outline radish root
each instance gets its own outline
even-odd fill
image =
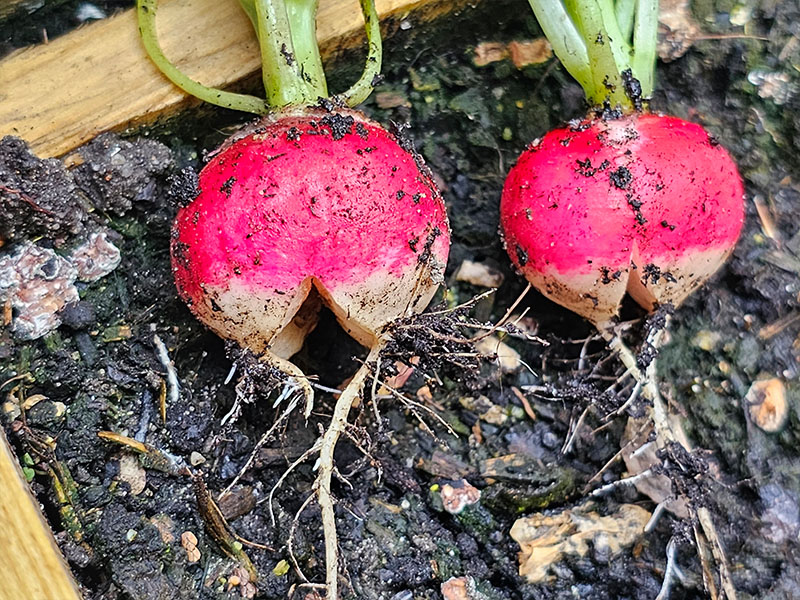
[[[348,416],[351,409],[359,400],[362,388],[372,372],[372,365],[377,362],[381,352],[388,342],[388,338],[382,337],[372,347],[367,358],[337,399],[330,422],[321,439],[318,472],[315,484],[318,502],[321,512],[325,546],[327,599],[338,600],[338,579],[339,563],[338,540],[335,518],[334,501],[331,491],[331,480],[335,468],[334,459],[334,452],[339,438],[346,428]]]
[[[672,443],[679,443],[687,452],[692,452],[686,436],[681,426],[670,420],[667,407],[658,387],[656,375],[656,358],[652,359],[644,371],[640,369],[635,355],[624,343],[619,334],[606,324],[597,324],[598,330],[610,348],[619,358],[625,367],[630,372],[641,387],[641,394],[653,404],[652,418],[657,436],[657,444],[661,449]],[[704,536],[708,540],[714,560],[718,569],[720,584],[728,600],[736,600],[737,596],[733,583],[722,543],[707,507],[695,507],[687,496],[686,504],[695,515]],[[648,336],[647,342],[657,351],[663,343],[669,320],[668,315],[663,325]],[[704,573],[712,571],[708,567],[709,558],[700,546],[700,536],[696,535],[698,546],[698,554],[703,564]]]

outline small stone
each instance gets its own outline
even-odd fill
[[[190,464],[193,466],[197,466],[206,462],[205,457],[200,453],[196,451],[192,451],[190,455]]]
[[[718,346],[722,339],[722,335],[718,331],[701,330],[696,333],[691,342],[692,345],[704,351],[709,352],[713,351]]]
[[[781,380],[777,378],[754,381],[745,398],[745,404],[751,421],[764,431],[770,433],[776,433],[782,430],[788,419],[789,408],[786,396],[785,386]]]
[[[138,533],[135,529],[129,529],[126,533],[126,541],[131,542],[137,537]]]
[[[466,576],[460,577],[453,577],[442,583],[440,589],[442,595],[445,600],[475,600],[475,595],[476,587],[475,582],[472,577]]]
[[[76,269],[65,259],[49,249],[39,247],[30,243],[25,243],[12,254],[4,256],[0,260],[0,302],[8,302],[17,315],[12,319],[11,330],[18,340],[32,340],[42,337],[57,328],[61,322],[58,312],[68,304],[79,300],[78,292],[74,285],[77,274]]]
[[[440,494],[445,510],[452,514],[459,514],[465,507],[479,502],[482,492],[463,479],[452,484],[449,483],[442,485]]]
[[[503,273],[491,266],[484,263],[475,262],[470,260],[464,260],[461,264],[455,275],[456,280],[466,282],[476,286],[490,288],[496,288],[503,284],[504,277]]]
[[[96,281],[111,272],[119,265],[121,258],[120,251],[108,240],[105,232],[95,232],[90,235],[87,241],[82,244],[71,253],[69,260],[76,269],[80,281],[91,282]]]
[[[185,550],[187,555],[187,561],[191,563],[197,562],[201,559],[201,554],[197,546],[198,541],[195,535],[190,531],[186,531],[181,534],[181,544]]]

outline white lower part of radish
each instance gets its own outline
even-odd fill
[[[292,292],[276,293],[272,289],[256,288],[233,278],[223,287],[206,285],[203,303],[193,305],[192,310],[216,333],[222,337],[235,340],[258,355],[267,351],[287,360],[298,351],[306,337],[316,326],[319,312],[323,305],[331,310],[344,330],[361,344],[370,348],[375,342],[376,335],[384,326],[400,317],[420,312],[427,306],[441,281],[445,265],[435,256],[427,263],[419,262],[400,273],[375,272],[358,283],[341,283],[331,289],[326,289],[323,282],[311,276],[306,277]]]

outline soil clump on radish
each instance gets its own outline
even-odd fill
[[[459,437],[421,411],[435,438],[397,398],[381,399],[378,420],[368,400],[358,407],[335,459],[343,479],[334,481],[342,558],[354,597],[393,600],[440,597],[440,585],[451,577],[471,575],[482,599],[654,598],[660,589],[668,541],[685,533],[680,520],[666,514],[640,544],[610,561],[600,552],[566,557],[554,567],[548,584],[530,584],[518,576],[517,545],[507,534],[519,512],[560,511],[587,498],[586,485],[620,449],[624,420],[602,418],[622,407],[627,394],[607,390],[621,371],[587,323],[531,290],[514,314],[529,306],[530,327],[550,345],[505,337],[529,367],[506,373],[443,337],[481,335],[463,324],[497,322],[525,287],[510,269],[497,234],[498,203],[506,170],[527,142],[581,111],[580,89],[551,61],[517,70],[508,59],[477,69],[470,59],[478,43],[539,37],[535,23],[509,18],[497,31],[498,5],[490,2],[445,23],[398,33],[386,60],[386,78],[366,107],[375,119],[412,124],[405,132],[440,181],[450,215],[454,242],[447,274],[450,309],[485,290],[453,278],[464,259],[491,264],[505,276],[498,291],[445,318],[425,314],[400,323],[383,361],[390,376],[394,359],[421,358],[402,393],[439,413]],[[97,431],[114,429],[183,458],[215,495],[235,479],[282,407],[270,407],[283,382],[278,373],[204,329],[175,295],[169,263],[170,225],[183,197],[194,192],[203,151],[216,147],[228,133],[216,128],[184,135],[185,124],[150,131],[167,160],[146,178],[126,176],[137,162],[128,152],[111,165],[103,152],[87,152],[82,169],[98,175],[86,189],[65,167],[43,177],[55,187],[69,191],[62,204],[87,203],[77,219],[58,218],[64,246],[50,225],[36,226],[29,204],[0,189],[0,198],[13,203],[17,240],[41,237],[60,251],[81,238],[74,222],[100,221],[116,233],[123,263],[103,280],[81,286],[81,308],[47,337],[24,343],[0,328],[1,381],[29,371],[36,381],[3,387],[3,424],[21,457],[27,452],[34,461],[33,484],[73,568],[92,599],[240,598],[249,588],[229,585],[239,566],[204,527],[190,479],[126,459],[127,450],[97,438]],[[800,176],[791,146],[800,143],[800,93],[781,105],[749,81],[756,70],[786,71],[796,89],[800,78],[777,59],[800,15],[786,3],[753,11],[748,25],[771,40],[698,40],[683,58],[658,65],[656,108],[704,123],[729,149],[740,165],[748,196],[745,231],[728,265],[672,315],[671,341],[658,356],[665,393],[685,412],[685,427],[697,445],[710,451],[700,457],[673,452],[663,472],[692,498],[710,508],[720,530],[740,598],[791,598],[800,594],[799,512],[800,492],[797,342]],[[293,517],[312,490],[313,464],[303,463],[273,497],[274,527],[266,498],[281,474],[313,444],[334,400],[322,390],[308,425],[298,413],[265,445],[221,509],[238,536],[280,549],[293,533],[294,556],[309,579],[321,581],[322,535],[314,508],[303,512],[292,532]],[[333,313],[323,311],[319,325],[295,360],[327,386],[338,387],[367,354],[339,328]],[[765,433],[747,415],[743,400],[751,381],[767,375],[782,378],[792,405],[787,425],[778,433]],[[259,573],[258,598],[284,598],[299,581],[286,551],[271,552],[243,546]],[[703,598],[700,568],[689,540],[677,552],[684,580],[673,582],[673,597]],[[481,501],[454,515],[443,509],[441,486],[463,479],[482,490]],[[178,400],[167,405],[163,423],[158,410],[168,373],[155,352],[154,333],[166,344],[181,384]],[[632,487],[622,486],[592,501],[604,515],[624,503],[655,506]],[[44,465],[64,465],[75,482],[69,494],[77,521],[57,496]],[[735,32],[721,6],[695,2],[695,14],[710,31]],[[636,323],[624,337],[634,347],[665,317],[658,312],[654,321]],[[111,190],[125,182],[130,205],[104,211],[93,203],[114,202]],[[198,536],[201,561],[191,563],[180,539],[186,530]],[[625,467],[617,460],[590,487],[608,484],[624,476]],[[585,408],[593,407],[568,454],[561,451]],[[24,157],[16,142],[4,142],[0,165]],[[502,2],[510,16],[529,12],[526,2]],[[621,318],[642,319],[642,310],[626,301]],[[154,146],[129,138],[131,152],[153,152]],[[43,396],[21,416],[14,409],[36,394]],[[339,67],[345,80],[359,60],[344,60]],[[51,456],[38,443],[48,435],[57,441]],[[220,425],[238,399],[242,414]],[[514,388],[522,393],[537,418],[532,421]],[[643,367],[653,356],[647,347],[638,355]],[[650,278],[667,274],[642,264]],[[229,114],[217,126],[244,120]],[[626,414],[635,417],[644,407],[635,403]],[[37,187],[25,191],[39,204]],[[0,185],[12,187],[0,169]],[[0,256],[14,249],[7,239]]]

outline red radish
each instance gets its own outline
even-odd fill
[[[314,288],[348,333],[367,347],[376,343],[382,327],[411,311],[416,313],[427,305],[442,277],[448,250],[448,227],[443,202],[432,181],[410,153],[403,149],[383,128],[354,111],[303,108],[280,111],[259,122],[255,128],[227,141],[199,175],[199,196],[177,214],[172,244],[173,267],[179,291],[197,317],[217,333],[259,353],[270,351],[285,359],[299,350],[306,325],[292,322]]]
[[[652,402],[652,418],[658,447],[667,461],[691,448],[678,422],[673,422],[656,384],[656,354],[665,326],[649,334],[645,368],[610,327],[626,291],[647,310],[659,303],[678,305],[719,268],[734,247],[743,223],[743,185],[735,165],[726,151],[698,125],[644,110],[652,92],[658,17],[658,0],[529,0],[539,22],[564,66],[580,82],[593,109],[586,121],[550,132],[524,152],[507,177],[501,202],[501,223],[510,257],[531,283],[546,295],[592,321],[636,381],[633,392],[620,410],[634,401],[639,392]],[[709,543],[719,564],[721,586],[730,599],[736,595],[709,509],[687,496],[681,495]],[[660,596],[665,596],[670,585],[668,569]]]
[[[350,335],[371,349],[368,358],[337,399],[329,426],[314,448],[319,452],[319,473],[315,484],[325,536],[327,598],[338,599],[338,551],[331,483],[336,442],[346,426],[348,414],[388,339],[385,330],[393,321],[424,309],[441,281],[449,248],[449,230],[444,203],[421,159],[378,125],[361,114],[338,106],[359,104],[370,93],[381,64],[380,34],[373,0],[361,0],[369,46],[367,67],[357,83],[334,101],[326,100],[327,88],[315,36],[316,0],[239,0],[255,27],[260,43],[267,100],[207,88],[183,75],[163,54],[155,37],[156,0],[138,0],[139,23],[145,48],[159,68],[183,90],[215,104],[267,115],[226,141],[200,173],[198,197],[179,210],[174,226],[171,250],[176,286],[196,316],[221,336],[235,340],[288,374],[306,395],[306,417],[311,411],[313,390],[302,372],[288,361],[315,325],[321,305],[327,306]]]
[[[501,224],[510,258],[529,281],[545,295],[601,326],[615,316],[626,290],[640,305],[651,310],[657,303],[678,305],[720,267],[733,249],[744,221],[743,188],[736,166],[724,148],[699,125],[642,109],[652,89],[658,2],[594,0],[530,0],[538,19],[561,61],[583,86],[590,102],[606,108],[593,110],[586,120],[550,132],[523,152],[506,179],[501,202]]]
[[[596,118],[550,132],[524,152],[506,179],[501,208],[501,223],[510,257],[526,278],[551,299],[599,324],[614,317],[626,291],[642,306],[651,310],[656,303],[677,305],[719,268],[733,249],[743,223],[743,185],[729,154],[699,126],[673,117],[634,113],[612,120]]]

